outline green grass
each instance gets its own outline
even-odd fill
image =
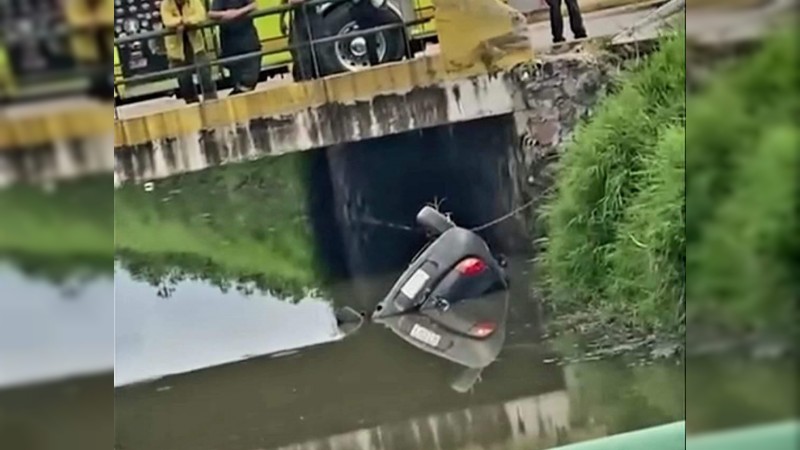
[[[688,286],[688,319],[734,330],[767,330],[783,334],[792,327],[794,303],[800,294],[796,274],[800,273],[799,217],[800,157],[796,119],[800,113],[800,98],[796,48],[797,32],[786,30],[773,35],[759,53],[721,74],[710,89],[690,104],[689,113],[687,176],[687,269],[691,281]]]
[[[671,327],[676,321],[680,321],[682,306],[674,301],[683,297],[682,289],[685,272],[685,234],[684,230],[685,192],[685,130],[681,127],[670,127],[663,131],[652,153],[647,154],[643,160],[644,167],[640,180],[643,189],[631,199],[620,223],[616,239],[609,257],[611,270],[616,276],[609,281],[609,295],[611,299],[631,299],[635,301],[621,303],[609,302],[609,306],[638,323],[651,321],[656,328]],[[676,314],[669,315],[671,308]]]
[[[555,187],[544,212],[548,236],[547,248],[541,258],[545,284],[556,309],[584,309],[646,330],[681,330],[683,319],[733,331],[762,330],[785,332],[793,321],[794,301],[799,297],[800,250],[800,155],[795,121],[800,115],[796,43],[796,30],[775,32],[756,53],[721,69],[702,90],[687,103],[684,94],[684,44],[681,36],[666,41],[660,50],[622,79],[619,89],[600,104],[592,119],[578,128],[561,161]]]
[[[660,147],[675,144],[675,139],[661,146],[659,140],[665,128],[682,126],[685,106],[685,43],[680,36],[666,41],[662,49],[621,81],[620,89],[601,103],[591,121],[578,127],[573,142],[568,144],[560,164],[554,191],[544,211],[548,236],[547,248],[542,257],[548,291],[554,305],[571,307],[587,305],[597,306],[609,311],[622,304],[611,294],[624,289],[625,279],[638,276],[630,273],[612,274],[621,266],[612,261],[621,226],[630,214],[629,207],[641,194],[648,180],[656,175],[648,173],[649,165]],[[629,230],[625,230],[626,241],[630,241]]]
[[[797,195],[800,191],[800,158],[798,133],[789,123],[782,126],[772,126],[763,131],[761,141],[732,173],[736,183],[729,194],[718,203],[714,217],[703,225],[703,238],[693,248],[688,264],[694,283],[689,284],[689,298],[694,299],[689,308],[690,320],[701,320],[713,316],[720,325],[739,324],[758,329],[777,327],[787,329],[795,323],[793,298],[798,294],[794,280],[800,268],[791,255],[793,249],[797,249],[798,211]]]

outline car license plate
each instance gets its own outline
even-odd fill
[[[431,346],[436,347],[441,340],[441,336],[438,334],[422,326],[415,324],[412,328],[410,335],[414,338],[418,340]]]
[[[401,289],[401,291],[404,295],[410,299],[414,299],[423,287],[430,277],[426,272],[419,268],[410,278]]]

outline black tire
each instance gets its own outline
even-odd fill
[[[313,60],[310,48],[299,51],[296,60],[303,61],[296,72],[308,73],[319,72],[319,76],[326,76],[352,70],[337,57],[336,42],[315,46],[315,50],[318,66],[313,68]],[[321,17],[315,18],[318,26],[314,33],[316,38],[335,36],[355,21],[351,3],[344,3]],[[402,27],[395,30],[381,32],[386,43],[386,50],[380,59],[380,63],[399,61],[407,55],[407,44],[406,33]],[[403,23],[402,18],[389,8],[382,8],[375,11],[376,15],[374,19],[376,26],[382,26]],[[303,79],[307,79],[310,77],[295,73]],[[338,41],[343,44],[346,41]],[[319,35],[315,32],[319,30]]]

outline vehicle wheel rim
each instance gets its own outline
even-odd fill
[[[339,64],[351,71],[357,71],[369,67],[369,62],[366,47],[366,35],[348,40],[337,41],[335,45],[335,52]],[[377,41],[377,46],[378,60],[382,63],[385,59],[387,47],[385,33],[379,33],[376,35]],[[354,32],[359,30],[358,26],[354,21],[348,23],[340,29],[338,35]]]

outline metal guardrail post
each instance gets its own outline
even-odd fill
[[[314,72],[314,78],[318,78],[321,74],[319,64],[316,53],[316,46],[310,23],[310,17],[307,4],[305,2],[301,4],[303,9],[307,35],[308,35],[308,42],[310,46],[310,50],[312,59],[312,64]],[[297,20],[294,17],[293,20]]]
[[[800,444],[800,421],[796,420],[751,426],[737,429],[690,436],[686,441],[686,450],[749,450],[754,449],[777,450],[796,450]]]
[[[675,450],[685,450],[685,422],[674,423],[636,431],[615,435],[556,448],[555,450]]]

